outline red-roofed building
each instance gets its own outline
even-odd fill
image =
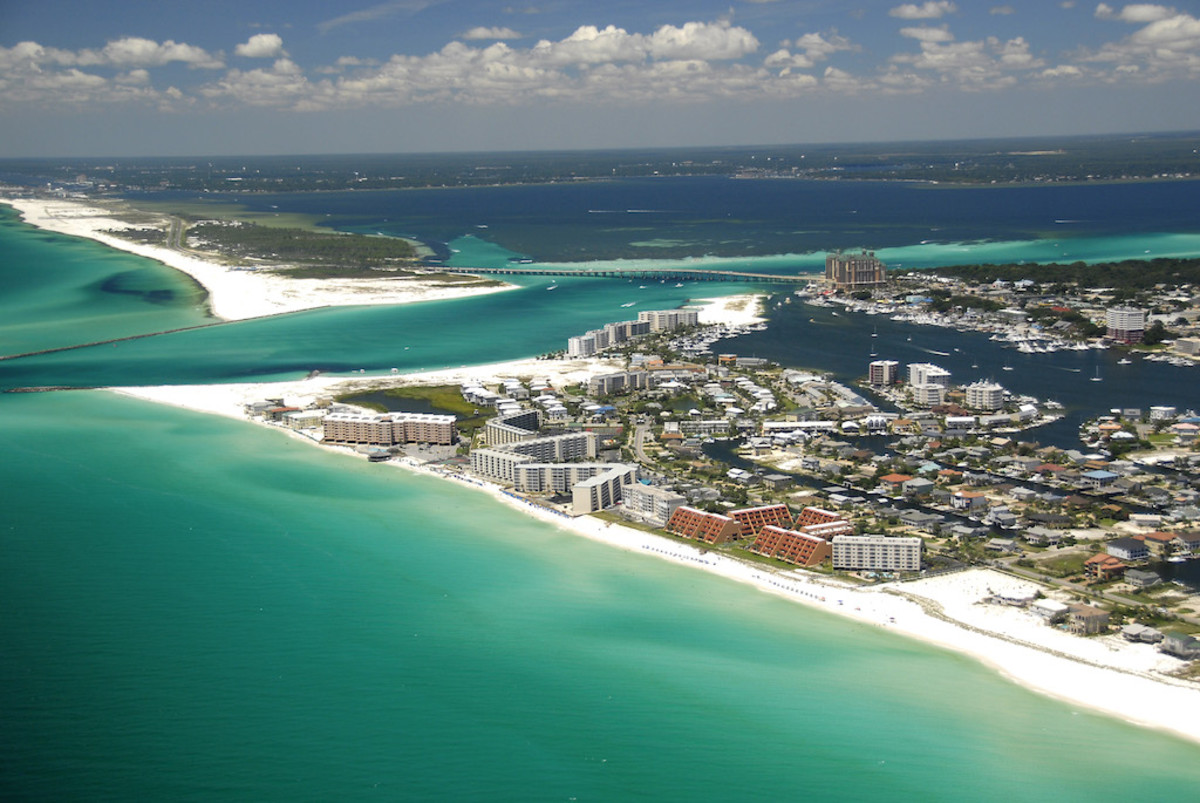
[[[797,529],[810,525],[823,524],[836,521],[845,521],[845,517],[838,513],[817,507],[811,506],[807,506],[798,513],[795,520],[794,525]]]
[[[737,521],[727,516],[698,510],[685,506],[679,506],[671,515],[666,527],[666,531],[686,538],[698,540],[711,544],[725,543],[736,538],[741,530]]]
[[[879,483],[884,486],[891,492],[901,492],[903,484],[915,478],[909,475],[892,473],[878,478]]]
[[[758,537],[750,549],[758,554],[778,559],[790,563],[803,566],[819,565],[832,557],[832,546],[830,542],[820,537],[803,532],[768,525],[763,527]]]
[[[1177,533],[1170,532],[1156,531],[1140,537],[1146,544],[1152,554],[1161,556],[1168,551],[1168,547],[1177,536]]]
[[[1127,567],[1123,562],[1111,555],[1100,553],[1088,558],[1084,564],[1084,570],[1087,577],[1103,581],[1122,577]]]
[[[854,528],[852,524],[840,514],[820,508],[811,506],[803,508],[797,516],[793,526],[795,530],[830,540],[837,535],[853,534]]]
[[[730,516],[739,523],[741,529],[738,537],[745,539],[756,537],[764,526],[771,525],[787,529],[793,527],[793,521],[789,508],[785,505],[779,504],[731,511]]]
[[[985,493],[964,490],[957,492],[950,497],[951,504],[954,509],[972,511],[986,509],[988,506],[988,501]]]

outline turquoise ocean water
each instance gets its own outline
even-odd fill
[[[798,606],[718,578],[598,545],[522,516],[470,489],[314,449],[275,432],[92,391],[0,395],[0,487],[5,488],[0,593],[2,604],[0,790],[7,799],[162,799],[325,800],[333,798],[542,800],[701,799],[1077,800],[1188,797],[1200,779],[1200,747],[1025,692],[974,661]],[[576,280],[460,302],[316,312],[0,363],[0,386],[216,381],[301,375],[312,368],[339,370],[430,367],[523,356],[558,347],[561,337],[627,313],[626,300],[648,308],[734,289]],[[3,321],[32,298],[41,300],[40,327],[13,326],[4,353],[197,322],[197,300],[173,274],[138,259],[9,223],[0,228]],[[470,259],[505,259],[508,252],[480,237],[453,242]],[[41,245],[44,283],[33,280],[17,255]],[[1132,248],[1160,235],[1114,232]],[[138,294],[115,291],[136,276]]]

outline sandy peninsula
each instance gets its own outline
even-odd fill
[[[330,306],[387,305],[461,298],[513,289],[514,285],[460,286],[417,279],[314,279],[292,278],[235,264],[223,264],[204,254],[129,241],[106,232],[134,227],[130,223],[117,217],[118,211],[83,201],[62,199],[16,198],[0,200],[18,211],[25,222],[48,231],[91,239],[117,249],[155,260],[190,276],[208,291],[210,308],[213,315],[224,320],[234,321]]]
[[[800,570],[773,570],[696,548],[637,529],[590,517],[570,518],[516,498],[498,486],[402,457],[387,464],[444,478],[479,491],[569,532],[629,551],[707,571],[811,607],[894,632],[973,657],[1024,686],[1075,705],[1200,742],[1200,685],[1171,676],[1185,665],[1148,645],[1128,643],[1116,635],[1088,638],[1076,637],[1041,623],[1024,610],[984,603],[991,594],[1037,590],[1035,585],[986,568],[915,581],[862,587]],[[577,383],[593,374],[617,369],[619,364],[604,360],[524,360],[476,367],[430,371],[399,376],[342,378],[329,376],[283,383],[127,388],[112,389],[128,396],[246,421],[243,404],[267,398],[282,399],[288,404],[302,405],[324,396],[386,384],[440,384],[497,381],[502,378],[546,377],[556,386]],[[311,443],[305,436],[288,433]]]

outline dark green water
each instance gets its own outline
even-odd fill
[[[470,489],[319,451],[274,432],[92,391],[0,396],[1,535],[0,792],[6,799],[95,800],[158,799],[325,800],[341,798],[503,800],[748,799],[1007,800],[1187,799],[1200,781],[1200,748],[1025,692],[974,661],[791,604],[718,578],[595,544],[522,516]],[[0,363],[0,386],[188,382],[300,375],[313,368],[385,370],[483,362],[558,348],[567,335],[635,311],[733,289],[575,281],[459,302],[317,312]],[[197,298],[98,291],[113,277],[146,270],[145,289],[180,287],[167,272],[99,246],[0,227],[5,322],[30,298],[42,299],[41,332],[13,324],[12,343],[81,342],[197,321]],[[830,348],[830,334],[781,319],[776,340],[794,345],[797,363],[849,360],[860,330],[838,331],[845,352]],[[45,284],[23,273],[26,237],[44,245]],[[504,259],[508,253],[481,240],[458,241],[464,259]],[[66,288],[91,288],[76,302]]]

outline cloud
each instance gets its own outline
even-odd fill
[[[462,34],[462,38],[468,40],[497,40],[516,39],[523,38],[520,33],[508,27],[485,27],[479,26],[470,29]]]
[[[1133,4],[1124,6],[1119,13],[1105,3],[1099,3],[1095,11],[1095,16],[1100,19],[1110,19],[1137,24],[1154,22],[1171,18],[1179,14],[1176,10],[1165,6],[1150,4]]]
[[[888,12],[890,16],[908,20],[921,19],[933,19],[940,18],[946,14],[957,12],[956,4],[947,0],[929,0],[919,6],[915,4],[904,4],[893,8]]]
[[[86,66],[160,66],[174,62],[184,63],[196,68],[215,69],[223,67],[223,60],[218,56],[210,54],[201,48],[170,40],[160,43],[137,37],[127,37],[110,41],[101,51],[85,50],[76,53],[76,63]]]
[[[1039,76],[1045,78],[1055,78],[1066,77],[1073,78],[1082,76],[1084,74],[1083,70],[1076,66],[1067,64],[1046,69],[1039,73]]]
[[[323,34],[342,26],[363,22],[368,22],[401,14],[415,14],[429,7],[440,4],[441,0],[390,0],[383,3],[336,17],[316,24],[317,30]]]
[[[921,42],[941,43],[942,42],[952,41],[955,37],[944,27],[937,28],[925,27],[908,27],[900,29],[900,34],[906,37],[915,39]]]
[[[989,14],[994,15],[999,15],[1004,16],[1011,15],[1016,12],[1013,7],[1009,5],[1003,5],[1001,6],[995,6],[989,9]]]
[[[793,69],[810,69],[837,51],[855,51],[861,49],[844,36],[832,32],[827,35],[816,33],[807,33],[796,39],[794,43],[785,40],[779,49],[766,57],[764,64],[768,69],[789,71]],[[792,48],[801,52],[793,54]]]
[[[246,42],[236,46],[235,51],[236,55],[249,58],[277,58],[285,53],[283,49],[281,37],[275,34],[255,34]]]
[[[921,53],[904,53],[893,56],[891,61],[897,65],[904,64],[915,70],[930,71],[937,74],[942,82],[956,85],[968,89],[1001,88],[1013,85],[1017,79],[1016,75],[1045,67],[1044,61],[1031,55],[1029,44],[1023,37],[1003,41],[995,37],[989,37],[983,40],[958,42],[942,41],[940,37],[930,37],[928,32],[942,29],[912,29],[920,35],[915,37],[921,44]]]
[[[1083,50],[1077,55],[1077,60],[1089,63],[1113,65],[1112,78],[1137,77],[1144,81],[1160,81],[1172,78],[1200,79],[1200,19],[1163,7],[1143,4],[1124,7],[1119,13],[1101,3],[1095,12],[1099,17],[1143,24],[1140,28],[1120,41],[1107,43],[1094,50]]]
[[[220,54],[211,54],[201,48],[170,40],[160,43],[137,37],[126,37],[109,41],[104,48],[73,51],[45,47],[35,42],[21,42],[11,48],[0,47],[0,68],[37,70],[49,67],[66,67],[70,66],[128,68],[162,66],[176,61],[197,69],[216,69],[224,66]]]

